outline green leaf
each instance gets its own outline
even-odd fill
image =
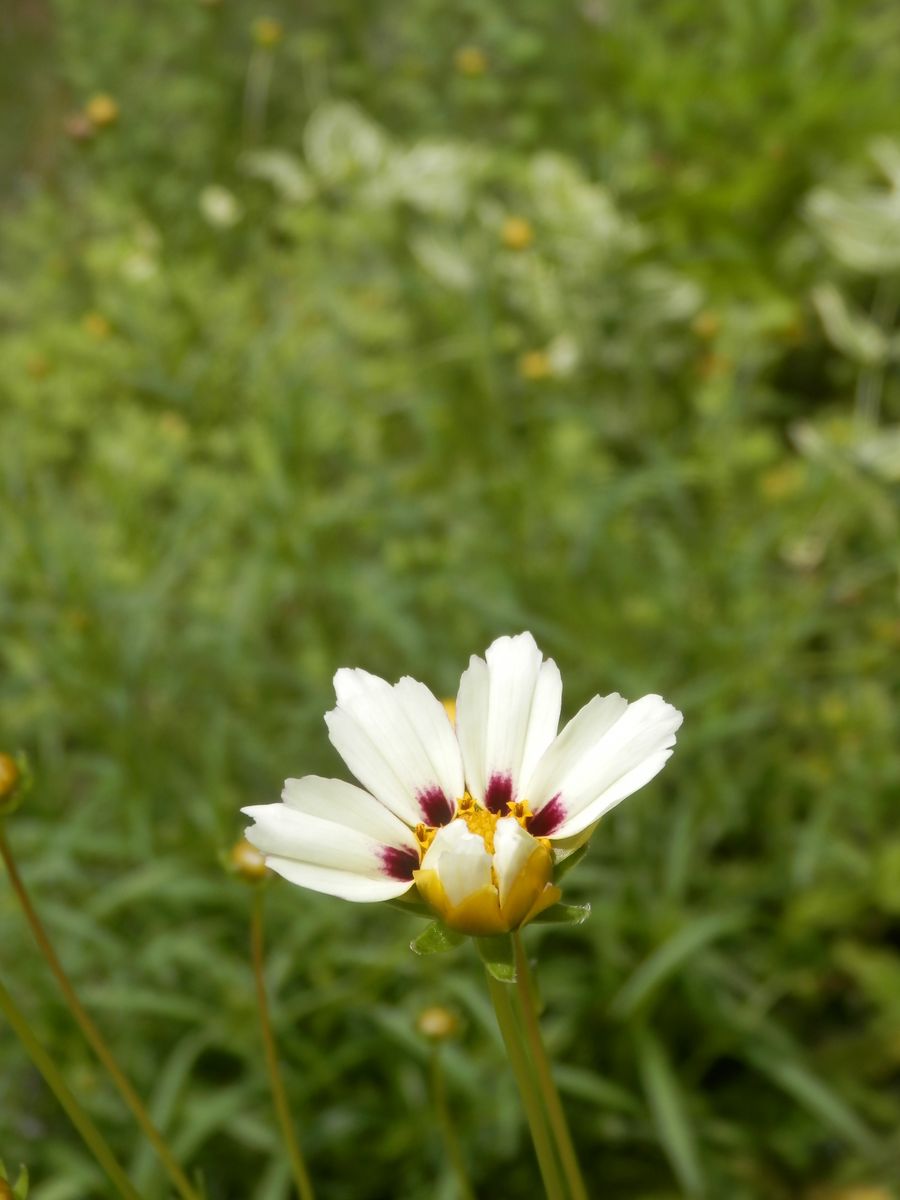
[[[613,999],[609,1010],[611,1015],[621,1018],[632,1016],[674,972],[690,957],[718,938],[732,932],[743,924],[746,918],[738,913],[703,915],[683,926],[659,946],[640,964]]]
[[[532,920],[531,924],[558,924],[579,925],[584,923],[591,914],[591,906],[589,902],[581,905],[575,905],[557,904],[545,910]]]
[[[494,936],[475,939],[479,954],[489,974],[500,982],[513,983],[516,979],[515,958],[512,939],[508,934]]]
[[[439,922],[433,921],[414,939],[410,943],[410,949],[418,955],[424,956],[439,953],[445,953],[456,948],[464,939],[463,935],[449,929]]]
[[[683,1191],[688,1197],[701,1197],[706,1192],[699,1160],[693,1126],[684,1104],[682,1093],[672,1066],[664,1047],[657,1037],[648,1030],[642,1030],[637,1037],[638,1065],[644,1089],[660,1141]]]
[[[864,1154],[872,1154],[877,1148],[877,1139],[855,1112],[821,1079],[806,1067],[799,1058],[789,1056],[782,1047],[749,1046],[746,1053],[747,1061],[806,1109]]]
[[[19,1174],[17,1181],[13,1189],[13,1194],[16,1200],[26,1200],[29,1190],[29,1177],[27,1169],[24,1165],[20,1165]]]

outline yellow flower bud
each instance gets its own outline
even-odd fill
[[[95,128],[104,128],[115,124],[119,116],[119,107],[116,101],[108,94],[100,93],[93,96],[87,103],[85,107],[85,115]]]
[[[534,232],[532,226],[526,219],[516,216],[510,216],[505,220],[501,230],[501,241],[507,249],[519,251],[528,248],[534,240]]]
[[[454,59],[456,69],[460,74],[470,77],[477,77],[485,74],[488,68],[488,62],[485,53],[479,48],[475,46],[463,46],[457,50]]]
[[[254,40],[258,46],[269,49],[277,45],[283,38],[283,27],[277,20],[267,17],[261,17],[254,22],[252,30]]]
[[[0,755],[0,799],[4,799],[11,794],[20,782],[21,775],[18,765],[11,755],[4,753]]]
[[[244,881],[250,883],[256,883],[266,878],[269,872],[262,854],[243,837],[232,848],[228,857],[229,868]]]
[[[534,350],[523,353],[518,359],[518,370],[521,377],[529,381],[538,381],[548,378],[552,373],[552,365],[546,352],[542,350]]]
[[[93,311],[86,314],[82,320],[82,327],[91,337],[97,340],[103,340],[109,337],[112,331],[112,327],[108,319],[100,313]]]
[[[459,1020],[455,1014],[443,1006],[435,1005],[425,1009],[419,1014],[416,1023],[419,1032],[427,1038],[434,1041],[446,1040],[455,1036],[459,1029]]]

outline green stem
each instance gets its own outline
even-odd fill
[[[546,1194],[548,1200],[568,1200],[568,1193],[564,1185],[555,1151],[546,1120],[540,1094],[523,1041],[523,1033],[515,1013],[510,994],[511,985],[502,983],[488,973],[488,984],[498,1023],[525,1110]]]
[[[173,1186],[183,1200],[200,1200],[199,1194],[192,1186],[154,1123],[141,1099],[123,1072],[99,1029],[82,1005],[35,908],[18,870],[13,854],[0,822],[0,855],[5,863],[11,886],[16,895],[36,943],[54,976],[70,1012],[158,1156]]]
[[[0,982],[0,1010],[18,1036],[34,1064],[91,1151],[124,1200],[142,1200],[131,1184],[102,1135],[67,1086],[56,1065],[37,1040],[25,1018],[4,986]]]
[[[460,1200],[476,1200],[469,1182],[465,1164],[447,1100],[446,1090],[439,1046],[435,1046],[432,1053],[431,1064],[431,1080],[433,1101],[443,1136],[446,1150],[456,1176]]]
[[[296,1187],[301,1200],[314,1200],[311,1180],[297,1140],[280,1071],[274,1034],[269,1013],[264,977],[264,936],[262,887],[257,885],[254,893],[251,927],[251,942],[254,977],[267,1067],[274,1106],[290,1161]]]
[[[522,944],[520,932],[516,931],[512,934],[515,952],[516,984],[524,1028],[532,1059],[536,1069],[546,1111],[567,1184],[573,1200],[589,1200],[559,1094],[553,1077],[551,1065],[544,1046],[534,1000],[534,988],[527,957]]]

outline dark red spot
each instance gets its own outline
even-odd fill
[[[454,817],[454,806],[439,786],[435,786],[419,791],[416,797],[427,825],[434,827],[446,825]]]
[[[510,773],[493,773],[490,779],[485,792],[485,807],[491,812],[496,814],[506,813],[508,805],[513,799],[513,781]]]
[[[402,881],[412,880],[414,871],[419,867],[419,856],[416,850],[409,848],[383,847],[381,851],[382,867],[385,874],[394,879]]]
[[[559,793],[539,810],[527,819],[527,830],[533,837],[547,837],[554,833],[562,824],[566,815],[565,808],[561,802]]]

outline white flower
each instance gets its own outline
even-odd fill
[[[345,782],[312,776],[286,780],[281,802],[243,809],[255,821],[246,834],[271,869],[297,885],[355,901],[395,899],[415,888],[449,928],[480,936],[516,929],[560,898],[552,879],[554,857],[578,835],[584,840],[601,816],[656,775],[669,758],[683,715],[655,694],[630,704],[617,694],[594,698],[558,733],[562,684],[556,663],[543,657],[530,633],[496,639],[483,658],[473,656],[459,683],[455,728],[443,704],[422,684],[405,676],[395,686],[362,670],[340,669],[334,678],[338,705],[325,716],[330,739],[365,790]]]

